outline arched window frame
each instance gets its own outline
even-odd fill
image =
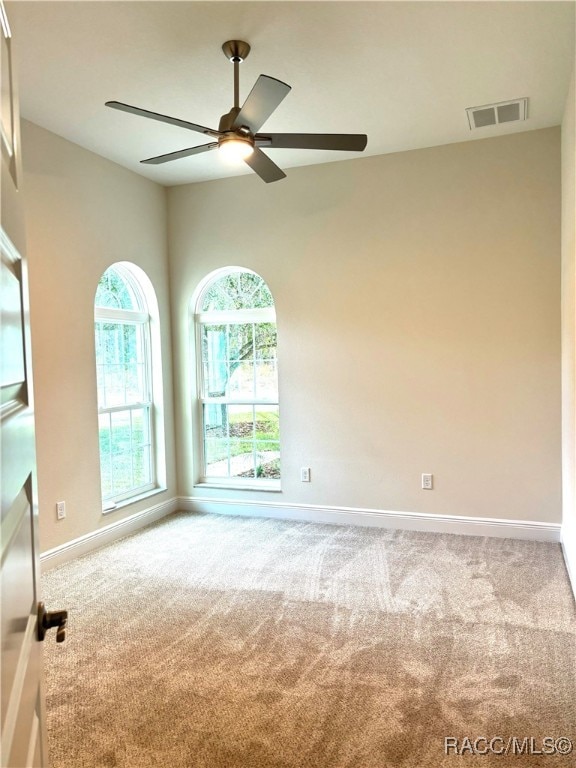
[[[160,336],[158,306],[153,286],[145,272],[135,265],[128,262],[116,262],[106,269],[99,282],[111,271],[115,272],[127,288],[134,306],[127,308],[97,305],[98,293],[97,289],[94,309],[95,325],[100,457],[103,513],[111,512],[118,507],[166,489],[165,454],[163,436],[163,409]],[[98,323],[107,323],[126,327],[137,327],[138,353],[141,357],[141,390],[138,397],[128,397],[123,403],[107,404],[102,376],[103,372],[98,347]],[[118,485],[113,479],[121,463],[116,456],[112,462],[112,414],[130,414],[130,429],[131,483]],[[133,444],[134,430],[132,416],[142,410],[143,429],[146,439],[142,446],[147,453],[146,476],[142,481],[134,470],[134,457],[136,449]],[[104,455],[102,432],[107,418],[109,427],[109,455]]]
[[[254,407],[254,421],[256,422],[256,407],[276,409],[279,431],[279,403],[278,386],[273,398],[259,397],[247,398],[228,395],[221,397],[210,397],[206,390],[206,380],[202,350],[202,326],[211,325],[273,324],[276,330],[276,314],[273,298],[270,293],[272,305],[267,307],[234,309],[202,309],[202,305],[211,288],[223,278],[240,273],[253,275],[260,280],[264,289],[269,293],[269,289],[263,278],[251,270],[240,267],[228,267],[211,272],[201,283],[196,292],[192,303],[194,356],[196,361],[196,413],[198,426],[196,442],[199,485],[235,488],[255,488],[261,490],[280,490],[279,469],[277,477],[271,478],[258,476],[256,454],[254,466],[255,470],[253,477],[241,477],[230,472],[225,476],[218,476],[211,474],[207,465],[206,455],[207,451],[205,439],[205,406],[212,404],[236,407],[245,406]],[[278,448],[278,465],[280,449],[279,434],[277,440]]]

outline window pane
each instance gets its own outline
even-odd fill
[[[276,358],[277,334],[275,323],[259,323],[255,325],[256,355],[257,359],[268,360]]]
[[[151,481],[151,464],[150,445],[142,445],[144,446],[135,448],[133,455],[133,487],[136,488],[148,485]]]
[[[271,400],[278,400],[278,385],[276,360],[261,362],[256,363],[255,376],[255,394],[258,399]]]
[[[204,296],[201,307],[203,311],[233,309],[233,301],[228,295],[226,285],[220,281],[211,285],[209,289]]]
[[[228,407],[229,419],[229,433],[231,438],[248,438],[252,441],[254,434],[254,411],[252,405],[231,405]]]
[[[111,445],[110,414],[107,413],[99,415],[99,435],[100,457],[102,495],[104,499],[109,498],[113,495],[112,466]]]
[[[148,484],[152,481],[151,450],[150,408],[139,408],[131,410],[131,425],[132,463],[132,487],[137,488]]]
[[[209,439],[205,440],[205,455],[206,475],[210,477],[225,477],[229,476],[229,466],[228,459],[229,451],[228,438],[220,440],[215,440]]]
[[[257,459],[257,476],[269,479],[280,479],[279,411],[278,406],[266,406],[258,405],[255,420],[255,452]]]
[[[254,296],[253,303],[254,308],[266,308],[274,306],[273,298],[267,286],[263,284]]]
[[[132,419],[131,423],[132,431],[132,443],[133,449],[141,449],[149,446],[151,442],[150,435],[150,408],[145,408],[131,409]]]
[[[241,399],[253,399],[255,391],[254,374],[254,366],[252,361],[245,361],[238,363],[233,363],[230,367],[231,374],[226,394],[229,397]]]
[[[242,441],[236,440],[230,440],[230,451],[231,455],[230,462],[230,475],[233,477],[255,477],[255,460],[253,450],[253,440]]]
[[[279,407],[276,405],[264,405],[260,404],[256,406],[255,425],[255,437],[257,440],[278,441],[280,436],[279,433]]]
[[[228,404],[217,404],[204,404],[203,409],[204,422],[203,427],[205,455],[205,476],[210,477],[255,477],[280,478],[279,417],[278,405]]]
[[[209,325],[207,324],[202,326],[202,361],[215,360],[226,360],[228,356],[227,353],[227,329],[226,325]]]
[[[277,405],[225,404],[204,404],[204,415],[205,472],[207,477],[249,477],[280,478],[279,423],[279,413]]]
[[[139,310],[140,304],[128,279],[125,279],[118,269],[111,267],[101,276],[96,293],[95,302],[95,307],[101,307],[132,310]]]
[[[252,360],[254,356],[254,324],[249,323],[243,324],[234,324],[228,326],[229,345],[229,357],[230,361],[235,361]]]
[[[204,428],[206,438],[218,438],[227,437],[227,406],[219,404],[208,404],[204,406]]]
[[[256,468],[256,476],[271,479],[276,479],[280,478],[280,458],[279,441],[271,442],[255,441]]]
[[[131,415],[129,410],[110,413],[111,425],[111,449],[113,480],[113,488],[116,495],[123,493],[131,488],[132,484],[132,455],[131,432]]]
[[[228,353],[227,330],[226,325],[212,326],[207,325],[202,327],[202,344],[203,358],[204,394],[208,397],[220,397],[224,396],[229,375],[227,353]]]
[[[97,370],[99,405],[102,408],[147,401],[149,397],[147,390],[146,365],[143,337],[143,326],[123,323],[97,321],[96,329]]]
[[[228,378],[228,366],[226,361],[215,361],[203,363],[203,379],[204,383],[203,388],[205,397],[224,397],[226,390],[226,386]]]
[[[230,405],[228,409],[229,417],[230,451],[230,474],[234,477],[255,477],[254,440],[254,405]]]
[[[125,377],[125,402],[143,402],[149,400],[146,372],[146,359],[144,343],[144,325],[124,325],[125,361],[124,365]]]
[[[220,477],[229,475],[229,462],[228,407],[223,404],[211,404],[203,406],[203,425],[206,475]]]
[[[264,280],[259,276],[250,272],[235,272],[223,276],[211,283],[202,297],[200,304],[200,310],[204,312],[212,310],[234,310],[273,307],[274,305],[272,296]]]
[[[262,323],[255,326],[256,350],[256,355],[257,361],[255,371],[255,394],[257,398],[276,400],[278,399],[277,368],[276,361],[276,342],[277,338],[276,327],[275,323]]]
[[[100,446],[102,469],[102,485],[104,497],[118,496],[150,484],[152,480],[152,473],[150,427],[150,408],[129,409],[100,415]]]

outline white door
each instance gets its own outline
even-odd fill
[[[18,102],[12,56],[12,42],[5,10],[0,0],[1,44],[1,141],[2,147],[0,233],[1,270],[0,277],[0,382],[1,494],[0,542],[1,556],[0,584],[1,610],[1,768],[48,768],[42,679],[42,646],[38,638],[38,592],[39,560],[33,399],[26,271],[23,204],[21,190],[21,165]]]

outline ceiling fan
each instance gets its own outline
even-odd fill
[[[184,128],[213,137],[216,141],[141,160],[145,164],[161,164],[218,148],[225,155],[242,160],[266,183],[282,179],[287,175],[263,152],[261,148],[282,148],[324,150],[364,151],[368,137],[364,134],[309,134],[287,133],[258,133],[261,127],[290,91],[292,87],[272,77],[260,75],[243,105],[239,107],[239,65],[249,55],[250,45],[244,41],[231,40],[223,44],[222,49],[225,55],[234,64],[234,107],[220,118],[218,130],[146,110],[117,101],[108,101],[105,105],[115,109]]]

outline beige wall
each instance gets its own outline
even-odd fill
[[[41,538],[43,552],[109,524],[175,495],[169,294],[166,246],[166,190],[37,126],[23,122],[24,190],[26,202],[31,304]],[[121,260],[131,261],[142,268],[153,283],[159,303],[162,332],[168,491],[140,504],[133,504],[105,517],[101,511],[93,318],[93,300],[100,275],[111,263]],[[56,521],[55,503],[61,500],[67,501],[67,519]]]
[[[576,317],[575,284],[576,236],[576,131],[575,108],[576,93],[575,76],[573,71],[562,127],[562,348],[563,438],[563,538],[564,548],[576,591],[576,496],[575,492],[576,470],[576,379],[575,372],[576,350],[576,335],[575,331]]]
[[[36,397],[42,549],[46,551],[179,494],[278,501],[292,503],[559,522],[561,514],[560,443],[560,131],[551,129],[431,149],[290,170],[287,180],[268,186],[251,176],[173,188],[166,190],[27,122],[23,131]],[[267,280],[276,298],[279,332],[283,468],[282,494],[197,489],[192,443],[199,430],[192,407],[194,379],[189,343],[189,301],[200,280],[215,268],[235,264],[256,270]],[[115,260],[133,261],[145,270],[156,288],[162,321],[168,492],[105,517],[101,515],[93,331],[93,296],[100,273]],[[434,472],[435,491],[420,490],[420,473]],[[68,519],[57,523],[54,504],[66,500]],[[312,483],[299,483],[299,466],[312,467]],[[171,285],[168,280],[166,232],[169,236]],[[171,305],[174,333],[173,362],[169,322]],[[174,412],[179,430],[174,451]],[[172,399],[172,362],[176,398]]]
[[[553,128],[499,138],[289,170],[287,180],[267,186],[253,175],[169,189],[169,224],[179,485],[183,494],[444,514],[561,522],[560,312],[560,130]],[[264,276],[274,294],[278,315],[282,436],[282,495],[194,489],[197,473],[192,450],[194,377],[189,345],[189,301],[200,280],[210,271],[226,265],[245,266]],[[420,490],[422,472],[434,473],[435,491]],[[299,466],[311,466],[312,483],[299,483]]]

